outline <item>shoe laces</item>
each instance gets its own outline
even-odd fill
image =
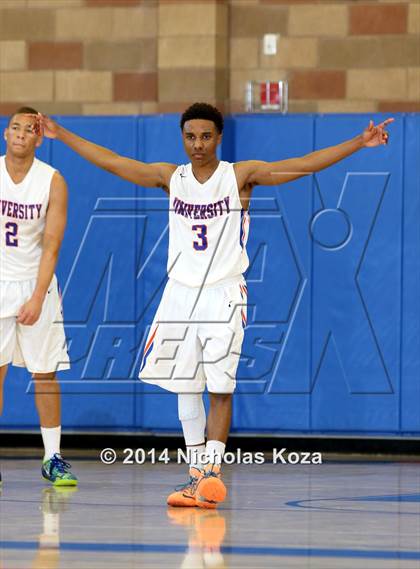
[[[72,468],[71,467],[71,464],[63,460],[63,458],[58,454],[54,454],[51,460],[50,471],[54,469],[61,473],[66,473],[68,469]]]
[[[198,477],[190,476],[189,481],[185,483],[179,485],[175,487],[175,491],[182,491],[187,489],[191,487],[193,490],[197,484],[198,480]]]
[[[211,468],[205,471],[204,477],[208,478],[209,477],[213,477],[220,478],[220,471],[218,468],[216,471]]]

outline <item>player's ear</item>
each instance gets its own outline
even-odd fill
[[[8,130],[7,126],[4,130],[3,136],[5,141],[7,141]]]

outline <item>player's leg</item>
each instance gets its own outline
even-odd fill
[[[226,489],[221,479],[221,466],[231,422],[232,408],[232,397],[236,384],[236,373],[240,355],[246,321],[246,300],[244,282],[240,281],[226,286],[209,289],[206,293],[205,305],[209,310],[207,317],[208,322],[200,327],[200,336],[203,346],[203,358],[208,390],[210,395],[210,410],[207,425],[207,436],[206,453],[208,463],[205,468],[205,474],[197,486],[196,499],[198,507],[213,508],[226,497]]]
[[[56,375],[57,369],[69,369],[69,364],[64,329],[62,320],[61,303],[56,279],[54,277],[45,298],[40,318],[33,326],[18,325],[17,330],[18,344],[24,364],[33,375],[35,387],[35,401],[40,420],[41,432],[45,451],[42,469],[42,476],[57,486],[77,485],[77,478],[69,471],[70,465],[63,460],[60,453],[61,433],[61,413],[60,388]]]
[[[49,373],[34,373],[33,377],[35,385],[35,401],[40,421],[40,425],[44,448],[44,456],[42,470],[42,476],[49,481],[55,486],[73,486],[77,485],[77,478],[70,470],[71,465],[63,460],[61,453],[61,406],[60,387],[55,374],[51,372]]]
[[[232,394],[210,393],[210,409],[207,422],[207,438],[206,451],[207,463],[204,468],[204,475],[199,481],[195,495],[197,505],[202,508],[214,508],[226,498],[227,491],[225,486],[221,479],[221,473],[222,461],[230,428],[232,411]]]
[[[144,354],[139,376],[142,381],[156,385],[178,394],[178,415],[181,422],[189,461],[189,479],[168,496],[167,501],[170,506],[195,506],[195,486],[202,474],[200,458],[205,449],[205,412],[202,396],[205,384],[201,361],[201,345],[197,333],[197,325],[192,316],[194,309],[195,295],[191,288],[172,281],[168,282],[144,346]]]
[[[6,318],[0,318],[0,417],[2,413],[4,402],[4,386],[6,375],[7,375],[8,365],[12,360],[16,342],[16,321],[15,317],[8,317]],[[0,298],[6,305],[7,299],[3,293]],[[0,285],[0,294],[5,292],[1,290],[1,282]],[[0,475],[0,486],[2,482],[1,472]]]
[[[6,365],[0,367],[0,416],[1,416],[3,408],[3,388],[8,366]],[[0,474],[0,487],[2,483],[1,471]]]
[[[60,426],[61,422],[61,412],[60,389],[55,373],[34,373],[33,377],[35,385],[35,401],[40,421],[41,427],[48,428],[56,428]],[[55,452],[59,452],[59,448],[57,448]]]
[[[232,393],[223,394],[221,393],[210,393],[210,408],[207,421],[207,438],[208,440],[206,448],[208,457],[211,463],[221,464],[231,424],[232,408]]]
[[[206,417],[202,393],[195,393],[187,394],[178,394],[178,414],[182,427],[188,459],[190,467],[202,469],[203,463],[202,458],[205,452],[205,439]]]
[[[205,436],[206,418],[204,405],[201,393],[186,394],[178,394],[178,415],[181,422],[185,443],[189,465],[189,479],[187,483],[176,488],[176,491],[169,495],[167,499],[168,505],[181,507],[192,506],[196,506],[195,495],[197,485],[203,474],[203,468],[202,459],[205,454]]]
[[[35,402],[39,417],[42,436],[45,450],[44,461],[48,460],[56,454],[60,454],[61,430],[61,408],[60,387],[56,377],[55,373],[35,373],[33,376],[35,387]]]
[[[3,410],[4,384],[7,372],[8,366],[12,361],[16,345],[16,320],[14,316],[13,317],[1,318],[0,316],[0,416]],[[7,303],[7,299],[0,298]],[[0,284],[0,294],[1,292],[1,282]]]
[[[4,365],[0,367],[0,416],[1,416],[3,409],[3,400],[4,384],[7,372],[8,366]]]

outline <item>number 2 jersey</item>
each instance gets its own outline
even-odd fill
[[[186,285],[195,287],[213,284],[223,280],[241,275],[247,268],[249,264],[246,248],[249,224],[249,213],[242,209],[235,172],[232,164],[221,160],[216,170],[206,182],[200,183],[194,176],[191,164],[179,166],[172,175],[170,182],[169,242],[168,264],[167,268],[169,277]]]
[[[51,166],[35,158],[30,169],[21,183],[15,185],[6,168],[5,156],[0,156],[0,281],[16,281],[29,280],[37,277],[42,250],[42,241],[45,224],[45,219],[49,200],[51,181],[55,171]]]

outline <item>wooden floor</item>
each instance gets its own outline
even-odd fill
[[[78,489],[57,490],[41,481],[39,461],[31,459],[17,460],[8,458],[2,461],[3,486],[0,501],[0,569],[95,569],[174,568],[195,569],[206,568],[405,569],[420,569],[420,463],[336,462],[319,465],[243,465],[225,466],[224,471],[229,494],[227,501],[216,511],[194,509],[168,509],[165,503],[166,494],[185,479],[185,465],[172,464],[120,465],[105,466],[97,460],[74,461],[73,469],[81,481]]]

